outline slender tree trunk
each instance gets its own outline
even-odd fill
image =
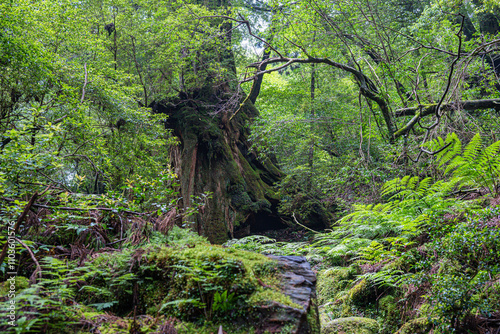
[[[314,171],[314,147],[315,143],[314,136],[314,131],[311,131],[311,137],[309,145],[308,159],[309,175],[308,173],[307,186],[309,192],[312,188],[312,182]],[[314,103],[315,95],[315,86],[316,88],[315,79],[316,74],[315,69],[315,64],[312,64],[311,69],[310,95],[311,104],[310,115],[311,119],[315,117]],[[311,122],[311,127],[314,127],[315,122]]]

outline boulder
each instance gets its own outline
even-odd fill
[[[318,310],[316,292],[316,275],[311,269],[310,265],[303,256],[268,256],[277,261],[281,270],[282,288],[282,293],[289,297],[295,306],[286,306],[279,303],[274,303],[261,307],[262,321],[258,333],[280,333],[303,334],[320,334],[320,328],[319,315]]]

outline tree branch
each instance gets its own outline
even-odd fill
[[[460,101],[457,103],[449,103],[441,105],[441,110],[448,111],[456,109],[469,110],[474,110],[493,109],[500,110],[500,99],[486,99],[484,100],[468,100]],[[430,104],[432,105],[414,107],[401,109],[396,110],[396,117],[413,116],[417,114],[421,109],[420,113],[422,117],[435,113],[437,104]]]
[[[102,211],[106,211],[111,212],[120,211],[124,213],[141,216],[150,214],[152,212],[147,212],[143,213],[125,210],[120,209],[108,208],[105,207],[87,208],[63,207],[51,206],[33,203],[29,206],[29,207],[33,207],[42,208],[53,210],[74,211],[89,211],[93,210]],[[15,201],[14,199],[10,198],[6,198],[2,197],[0,199],[6,201],[11,202]],[[27,207],[28,209],[29,210],[28,205]]]
[[[256,79],[261,75],[268,73],[274,72],[287,67],[295,63],[308,64],[325,64],[353,74],[363,96],[377,103],[381,111],[385,121],[389,135],[390,140],[394,139],[395,127],[393,124],[390,107],[388,102],[380,93],[380,92],[374,82],[362,72],[350,66],[339,63],[326,58],[318,58],[316,57],[300,58],[278,57],[274,57],[255,63],[251,64],[247,67],[253,67],[257,69],[253,76],[241,80],[240,83],[248,82]],[[276,63],[283,63],[285,64],[266,70],[259,70],[265,65]]]
[[[30,282],[32,283],[36,283],[36,275],[39,274],[39,278],[42,278],[42,269],[34,254],[30,248],[22,241],[19,238],[15,237],[13,238],[26,249],[30,255],[36,266],[36,270],[33,273],[30,278]]]

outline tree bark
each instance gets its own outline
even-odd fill
[[[184,218],[184,223],[189,224],[202,235],[207,236],[212,243],[222,243],[230,237],[249,235],[249,232],[283,227],[277,209],[279,200],[273,188],[274,183],[280,180],[281,173],[270,160],[260,161],[247,139],[250,133],[248,125],[259,113],[250,101],[246,101],[237,114],[231,119],[235,109],[213,115],[213,106],[221,98],[212,91],[214,87],[207,86],[208,91],[201,92],[196,99],[186,99],[172,103],[158,103],[152,106],[154,110],[169,115],[167,125],[179,139],[180,144],[171,150],[171,160],[180,181],[181,205],[186,211],[193,207],[194,197],[208,193],[212,196],[199,206],[198,214]],[[229,92],[228,97],[235,93]]]

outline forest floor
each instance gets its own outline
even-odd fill
[[[7,317],[0,320],[0,331],[51,333],[189,333],[212,334],[222,323],[227,333],[259,333],[240,320],[255,322],[270,304],[292,309],[298,307],[282,290],[276,264],[264,255],[305,256],[317,276],[317,294],[322,334],[372,334],[463,333],[496,334],[500,329],[500,197],[487,194],[455,197],[444,196],[447,186],[441,182],[433,186],[422,179],[398,180],[399,194],[384,203],[354,206],[352,210],[328,229],[314,233],[298,225],[283,229],[231,240],[222,245],[213,245],[191,230],[172,225],[165,231],[160,221],[152,224],[140,218],[121,219],[113,212],[92,213],[91,217],[71,215],[57,221],[45,210],[42,216],[28,215],[24,238],[16,247],[16,258],[20,264],[14,285],[5,280],[1,285],[0,306],[6,309],[15,301],[17,316],[12,327]]]

